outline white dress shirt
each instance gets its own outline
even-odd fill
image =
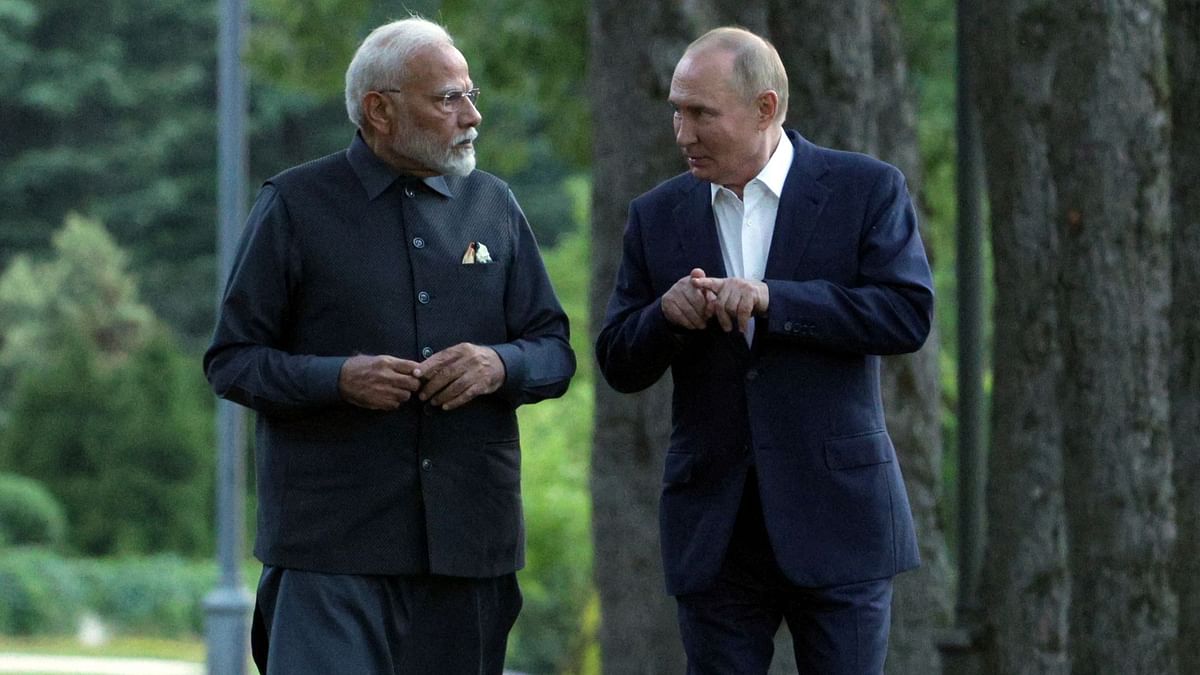
[[[738,277],[758,281],[763,280],[768,255],[773,236],[780,196],[794,157],[794,149],[786,136],[781,135],[780,141],[766,164],[755,178],[748,182],[743,190],[744,201],[728,188],[715,184],[710,184],[713,211],[717,225],[723,261],[729,278]],[[752,344],[755,326],[752,319],[744,336],[748,344]]]

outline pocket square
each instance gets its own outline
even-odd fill
[[[481,242],[472,241],[468,245],[466,250],[462,258],[462,264],[485,264],[493,262],[487,247]]]

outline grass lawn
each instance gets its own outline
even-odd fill
[[[124,658],[156,658],[188,661],[202,663],[205,656],[205,646],[202,639],[180,640],[123,636],[115,637],[102,646],[92,647],[81,644],[74,636],[37,637],[23,638],[0,636],[0,652],[8,652],[30,654],[53,654],[57,655]]]

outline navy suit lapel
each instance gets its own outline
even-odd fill
[[[787,139],[794,144],[795,155],[783,188],[765,272],[765,279],[792,279],[817,224],[820,214],[829,198],[830,190],[817,181],[829,168],[818,155],[815,147],[796,132],[787,131]]]
[[[711,194],[708,183],[696,181],[694,186],[673,211],[673,218],[678,238],[683,248],[689,270],[697,267],[703,269],[707,276],[716,277],[726,277],[714,215],[711,205]]]

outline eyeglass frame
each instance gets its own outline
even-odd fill
[[[440,95],[429,97],[435,101],[440,102],[443,112],[450,113],[456,113],[461,111],[462,102],[464,99],[470,101],[472,106],[475,107],[480,91],[478,86],[466,91],[456,90]],[[377,91],[389,93],[404,93],[402,90],[390,88]]]

